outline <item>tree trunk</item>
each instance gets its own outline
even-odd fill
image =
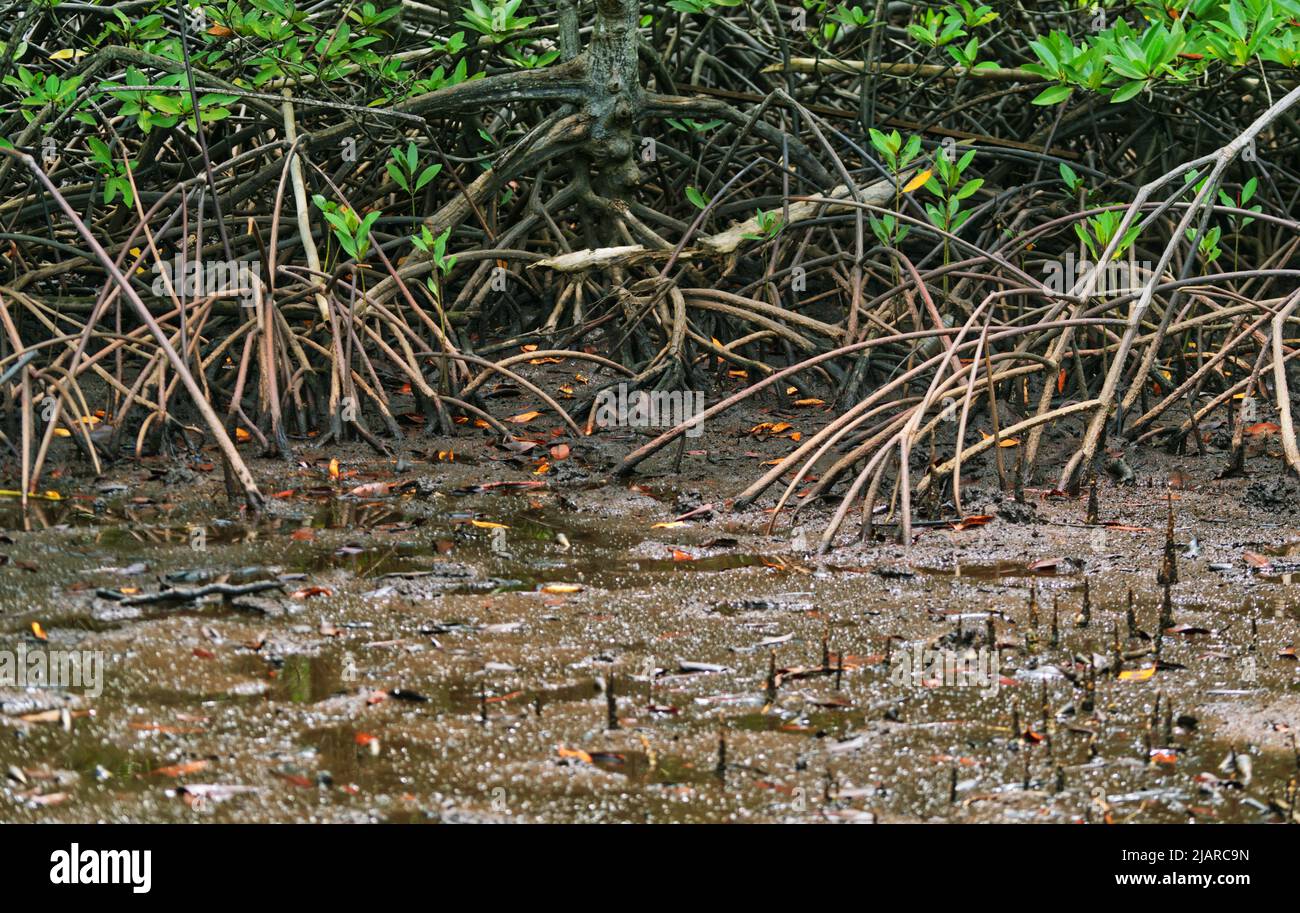
[[[586,54],[589,88],[583,103],[583,113],[591,119],[590,136],[582,152],[591,177],[591,188],[600,195],[616,200],[624,198],[640,181],[640,171],[636,163],[637,141],[633,128],[640,115],[642,92],[639,79],[637,49],[638,0],[597,0],[595,28]]]

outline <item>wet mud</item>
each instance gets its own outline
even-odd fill
[[[845,534],[827,555],[813,553],[833,501],[766,530],[775,496],[739,512],[728,501],[790,441],[756,438],[739,418],[675,453],[656,456],[631,480],[612,477],[613,458],[645,438],[599,434],[553,451],[550,431],[531,454],[477,439],[424,440],[390,460],[353,445],[315,453],[305,444],[298,464],[253,461],[270,506],[258,517],[227,503],[217,467],[122,459],[96,480],[73,461],[49,486],[60,499],[0,503],[0,651],[90,651],[102,657],[102,689],[0,686],[0,818],[13,821],[789,821],[1276,822],[1295,816],[1300,677],[1295,651],[1300,610],[1300,543],[1290,490],[1267,453],[1251,463],[1249,479],[1216,479],[1211,459],[1133,456],[1133,483],[1099,482],[1099,523],[1086,523],[1087,500],[1029,485],[1023,505],[997,493],[992,467],[972,468],[964,498],[977,523],[919,522],[911,547]],[[1159,571],[1172,492],[1178,562],[1167,609]],[[987,673],[978,684],[922,663],[929,654],[953,657]],[[897,530],[882,514],[876,531],[888,540]]]

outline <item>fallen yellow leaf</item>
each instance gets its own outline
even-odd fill
[[[577,593],[582,591],[583,586],[576,584],[555,583],[557,584],[547,584],[541,587],[541,592],[549,594],[555,594],[560,595]]]
[[[93,426],[98,424],[102,421],[97,415],[88,415],[79,417],[80,424]],[[71,433],[67,428],[57,427],[53,430],[55,435],[61,437],[70,437]]]

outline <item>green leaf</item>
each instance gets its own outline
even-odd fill
[[[96,137],[91,136],[86,139],[94,160],[103,164],[111,164],[113,159],[110,149],[103,141]]]
[[[1064,101],[1072,94],[1073,87],[1065,85],[1056,85],[1048,88],[1044,90],[1032,100],[1032,104],[1041,106],[1054,105]]]
[[[921,147],[921,139],[919,135],[914,135],[909,139],[900,156],[900,163],[905,168],[916,156],[919,152]]]
[[[415,190],[421,189],[432,180],[441,172],[442,164],[432,164],[424,169],[416,180]]]
[[[346,220],[341,214],[335,211],[325,211],[324,215],[326,219],[336,230],[341,235],[351,236],[351,231]]]
[[[1243,208],[1255,195],[1258,185],[1258,179],[1252,176],[1245,184],[1242,189],[1241,198],[1241,204]]]
[[[409,193],[410,188],[406,178],[402,171],[394,161],[391,160],[386,163],[386,171],[390,178],[401,187]]]
[[[1133,80],[1123,85],[1112,95],[1110,100],[1112,104],[1122,103],[1129,100],[1135,96],[1145,88],[1147,84],[1145,80]]]
[[[1044,64],[1046,70],[1053,73],[1061,71],[1060,64],[1056,57],[1044,42],[1036,40],[1029,41],[1030,47]]]

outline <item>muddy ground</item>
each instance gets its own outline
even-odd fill
[[[0,819],[11,821],[964,821],[1271,822],[1295,815],[1293,730],[1300,727],[1300,665],[1296,661],[1300,551],[1294,484],[1281,477],[1276,440],[1254,447],[1245,478],[1216,480],[1226,458],[1210,443],[1205,455],[1125,454],[1132,481],[1100,480],[1100,525],[1085,524],[1086,503],[1031,481],[1022,507],[999,495],[991,460],[967,469],[966,514],[992,516],[984,526],[919,525],[913,546],[856,542],[856,527],[825,557],[811,552],[833,502],[763,535],[775,493],[740,513],[727,503],[770,461],[827,418],[817,410],[767,401],[719,418],[674,461],[673,449],[648,461],[632,480],[613,479],[610,468],[647,434],[616,428],[573,439],[546,413],[521,425],[510,447],[475,429],[445,438],[416,429],[391,460],[355,444],[323,448],[295,440],[299,464],[249,458],[271,506],[257,518],[228,503],[210,451],[188,460],[118,458],[99,479],[75,453],[61,453],[43,486],[61,494],[22,515],[12,497],[0,503],[0,649],[100,651],[104,659],[102,693],[0,686]],[[999,661],[989,687],[901,670],[927,645]],[[1172,478],[1179,559],[1170,626],[1161,631],[1159,569]],[[215,583],[260,592],[147,602],[152,593]],[[750,430],[760,423],[792,423],[775,435]],[[1086,582],[1091,613],[1080,619]]]

